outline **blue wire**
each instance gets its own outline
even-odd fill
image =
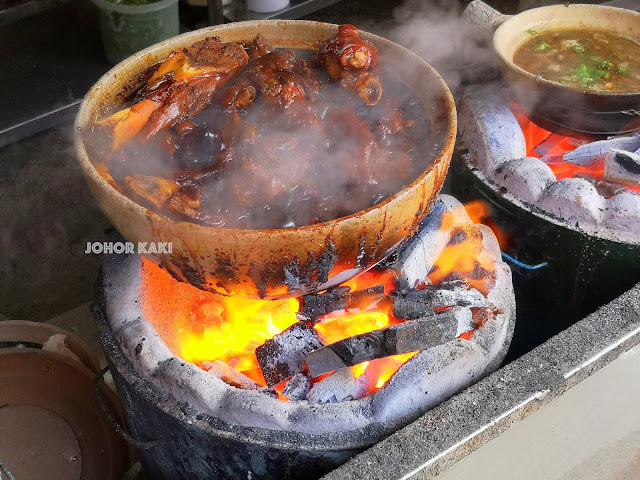
[[[527,270],[537,270],[542,268],[548,266],[548,262],[544,262],[536,265],[529,265],[521,262],[515,259],[504,252],[501,252],[503,258],[509,262],[510,262],[517,266]]]

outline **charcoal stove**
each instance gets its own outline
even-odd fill
[[[461,135],[457,156],[452,167],[452,190],[463,202],[481,198],[491,206],[491,221],[506,234],[503,250],[517,262],[513,264],[514,282],[519,308],[519,323],[508,359],[516,358],[632,287],[640,280],[640,196],[631,171],[625,185],[609,177],[602,178],[605,163],[614,161],[620,147],[635,151],[640,145],[640,134],[609,139],[587,138],[580,134],[567,136],[565,131],[557,133],[538,127],[509,99],[505,84],[473,86],[467,90],[461,103],[459,128]]]
[[[174,338],[184,336],[190,322],[180,322],[175,313],[183,310],[183,299],[192,295],[211,313],[211,301],[227,301],[175,280],[157,266],[135,254],[106,257],[94,311],[115,384],[123,400],[131,433],[148,446],[139,452],[149,478],[318,478],[416,418],[427,410],[498,368],[508,348],[516,318],[510,270],[501,260],[498,243],[488,227],[472,223],[461,204],[451,197],[441,196],[415,236],[381,266],[364,274],[368,282],[394,274],[393,292],[384,286],[382,303],[395,314],[412,318],[385,326],[375,322],[364,333],[344,332],[342,340],[328,341],[325,326],[350,314],[349,323],[362,321],[362,315],[379,315],[383,308],[374,301],[372,310],[359,304],[352,312],[357,292],[380,293],[379,287],[354,288],[347,302],[335,307],[321,296],[329,294],[344,300],[344,287],[306,297],[297,310],[284,312],[293,315],[291,328],[283,326],[275,313],[269,317],[276,330],[271,330],[263,345],[272,344],[293,328],[320,330],[327,346],[305,342],[305,365],[297,371],[294,366],[272,382],[256,351],[264,380],[241,361],[242,354],[234,354],[234,358],[195,356]],[[389,361],[388,353],[405,353],[409,350],[420,350],[409,358],[402,356],[385,378],[376,362]],[[312,383],[302,395],[289,384],[301,376]],[[330,359],[343,363],[332,367],[313,358],[329,347]],[[421,323],[431,327],[408,336],[403,328]],[[346,343],[357,358],[351,358],[334,346]],[[417,291],[429,296],[414,302]],[[276,308],[281,313],[296,299]],[[370,340],[382,331],[383,341]],[[448,314],[450,328],[441,328]]]

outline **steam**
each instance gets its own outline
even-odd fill
[[[382,34],[391,40],[408,48],[423,58],[438,71],[454,94],[458,93],[460,87],[466,84],[492,80],[498,78],[500,74],[491,44],[492,33],[467,21],[462,15],[462,10],[458,2],[449,2],[445,0],[408,0],[394,10],[394,18],[398,26]]]

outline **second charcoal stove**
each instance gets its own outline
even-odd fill
[[[459,128],[461,135],[457,155],[452,165],[453,191],[463,201],[481,199],[491,206],[491,222],[503,232],[503,250],[514,259],[514,285],[519,304],[519,320],[509,360],[526,352],[630,288],[640,280],[640,196],[631,171],[626,173],[625,184],[613,183],[612,178],[620,171],[610,172],[627,151],[631,156],[640,143],[640,134],[625,134],[605,140],[544,130],[527,118],[517,104],[510,101],[504,85],[483,85],[469,88],[461,103]]]

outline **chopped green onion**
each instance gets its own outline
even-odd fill
[[[631,74],[631,73],[628,66],[624,66],[618,65],[617,68],[617,72],[621,74],[626,76],[630,76]]]
[[[602,57],[594,56],[590,58],[592,59],[591,60],[596,63],[597,67],[601,69],[608,70],[611,68],[612,64],[613,63],[609,61]]]
[[[551,45],[544,41],[543,41],[537,45],[536,50],[539,51],[546,51],[553,50],[553,48]]]
[[[533,29],[529,29],[528,31],[527,29],[527,33],[533,36],[537,36],[538,34],[538,32],[537,31]]]

